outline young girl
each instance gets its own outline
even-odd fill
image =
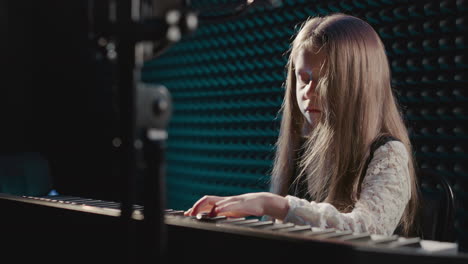
[[[234,217],[251,216],[267,216],[286,222],[323,228],[333,228],[375,234],[392,235],[398,227],[400,235],[409,235],[412,230],[418,206],[418,191],[411,145],[405,125],[392,92],[390,70],[383,43],[370,25],[358,18],[342,14],[334,14],[324,17],[316,17],[307,20],[293,41],[287,66],[288,70],[280,131],[272,175],[271,192],[251,193],[228,197],[206,196],[197,201],[184,215],[191,216],[213,210],[214,214]]]

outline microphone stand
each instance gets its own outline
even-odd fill
[[[122,258],[127,263],[133,263],[135,255],[137,257],[135,244],[136,238],[136,224],[132,217],[133,215],[133,205],[135,204],[136,174],[136,152],[135,150],[136,132],[135,94],[133,72],[135,61],[134,51],[135,39],[132,33],[131,1],[127,0],[118,0],[116,3],[116,9],[115,13],[117,30],[116,35],[117,69],[117,85],[119,100],[119,113],[120,117],[118,138],[120,139],[120,145],[117,150],[120,170],[119,171],[119,181],[122,185],[121,210],[120,220],[121,228],[124,232],[121,239],[122,243]]]
[[[143,239],[139,239],[144,243],[145,248],[144,252],[147,252],[147,256],[141,255],[145,257],[141,260],[154,263],[154,260],[160,260],[160,263],[167,263],[167,249],[166,240],[167,234],[164,222],[165,196],[165,164],[164,159],[165,147],[165,143],[163,139],[152,139],[147,136],[143,139],[144,149],[144,159],[148,167],[144,176],[144,180],[145,184],[144,189],[144,226]]]
[[[140,162],[138,167],[142,173],[143,179],[143,190],[144,216],[142,230],[138,230],[138,236],[139,248],[144,250],[138,254],[141,258],[139,263],[143,263],[147,262],[154,263],[155,258],[163,263],[167,263],[166,228],[164,222],[164,209],[166,208],[165,175],[166,164],[165,163],[165,154],[167,134],[166,130],[166,126],[170,118],[171,110],[171,101],[169,91],[163,85],[146,85],[141,83],[137,86],[138,100],[138,114],[137,123],[139,128],[141,140],[137,140],[137,146],[140,150]]]
[[[165,198],[165,164],[164,160],[165,142],[167,135],[165,128],[168,121],[171,107],[169,92],[164,86],[154,86],[148,89],[141,85],[136,87],[134,72],[135,66],[141,66],[142,60],[136,65],[135,49],[138,42],[155,40],[160,45],[153,50],[159,55],[169,46],[179,41],[182,35],[194,31],[198,25],[196,16],[191,10],[185,10],[173,0],[148,0],[144,3],[152,2],[152,9],[164,15],[145,17],[140,17],[135,21],[134,13],[135,5],[140,0],[116,0],[116,9],[115,13],[116,27],[110,26],[110,31],[116,35],[117,67],[117,82],[119,98],[120,124],[119,137],[122,145],[118,148],[120,167],[119,180],[122,184],[121,213],[120,220],[122,227],[125,232],[122,238],[123,259],[128,263],[137,263],[161,261],[166,263],[166,234],[164,220]],[[143,191],[144,219],[142,225],[136,225],[134,208],[137,186],[137,176],[138,172],[142,172],[144,186]]]

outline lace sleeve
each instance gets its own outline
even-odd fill
[[[362,183],[360,199],[356,203],[352,212],[348,213],[341,213],[332,205],[328,203],[320,203],[312,202],[292,196],[286,196],[289,204],[289,210],[287,215],[283,222],[291,222],[300,225],[309,225],[322,228],[328,228],[332,227],[341,230],[351,230],[354,232],[367,232],[374,234],[391,235],[395,230],[399,222],[411,195],[411,190],[409,182],[408,155],[406,148],[400,141],[390,141],[377,149],[369,165]]]

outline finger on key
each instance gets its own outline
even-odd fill
[[[215,203],[212,207],[212,208],[208,215],[210,217],[215,217],[217,215],[216,210],[216,206]]]
[[[208,211],[211,210],[213,205],[218,201],[223,199],[222,197],[214,196],[204,196],[204,197],[197,201],[192,208],[192,210],[190,213],[191,216],[195,216],[199,213],[204,211]]]

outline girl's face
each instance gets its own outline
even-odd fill
[[[315,90],[317,84],[320,78],[320,70],[325,60],[324,52],[314,53],[303,49],[298,52],[296,57],[293,60],[295,66],[294,73],[296,77],[296,97],[299,109],[309,124],[313,126],[317,123],[320,118],[322,111],[318,101],[318,97]]]

